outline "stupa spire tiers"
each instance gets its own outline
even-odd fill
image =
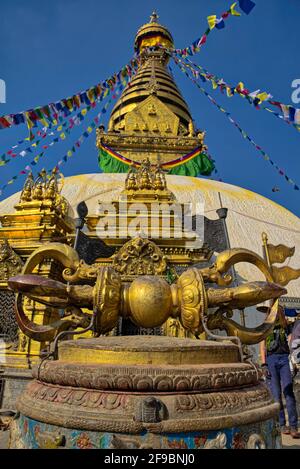
[[[179,122],[181,126],[181,132],[188,131],[189,124],[193,121],[188,107],[167,67],[169,57],[164,48],[174,47],[172,35],[166,28],[158,23],[158,17],[155,11],[151,16],[150,22],[142,26],[138,31],[135,40],[135,49],[141,58],[141,65],[136,75],[132,80],[113,109],[108,129],[124,130],[124,122],[125,116],[139,104],[148,97],[152,95],[156,96],[179,118]]]
[[[159,17],[155,10],[150,17],[150,21],[142,26],[138,31],[135,38],[135,48],[136,52],[140,53],[143,49],[160,45],[169,48],[174,46],[174,41],[171,33],[166,27],[161,25],[158,21]]]
[[[98,129],[97,136],[97,145],[100,151],[99,165],[104,172],[127,172],[132,165],[140,165],[145,158],[149,158],[151,164],[155,165],[159,163],[172,174],[179,174],[193,176],[210,174],[214,166],[203,152],[207,149],[203,143],[204,132],[196,131],[189,108],[176,84],[168,66],[169,56],[165,49],[174,48],[174,40],[168,29],[159,23],[157,13],[153,12],[148,23],[144,24],[138,31],[135,38],[135,51],[141,58],[140,65],[136,74],[124,90],[112,111],[106,134],[102,129]],[[187,165],[187,160],[190,161],[190,153],[194,160]]]

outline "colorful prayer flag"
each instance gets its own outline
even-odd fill
[[[236,2],[232,4],[230,8],[231,15],[236,16],[241,16],[241,13],[240,13],[235,10],[235,6],[237,5],[237,2]]]
[[[255,6],[256,4],[251,0],[239,0],[239,6],[242,11],[248,15],[252,10]]]
[[[216,23],[217,18],[216,15],[211,15],[207,17],[207,19],[210,30],[214,28]]]
[[[217,29],[221,29],[225,28],[225,23],[223,19],[221,18],[222,19],[217,19],[215,26]]]

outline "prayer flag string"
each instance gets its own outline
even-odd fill
[[[252,0],[238,0],[238,2],[234,2],[227,11],[223,13],[218,17],[215,15],[210,15],[207,17],[208,27],[202,36],[198,38],[189,46],[182,49],[167,49],[172,53],[176,53],[185,56],[192,56],[199,52],[204,44],[206,43],[209,33],[215,28],[220,30],[225,28],[225,21],[231,16],[241,16],[241,14],[236,10],[237,4],[242,12],[248,15],[256,5]]]
[[[24,157],[28,154],[32,155],[34,151],[40,144],[45,142],[42,140],[49,136],[54,136],[56,131],[60,136],[54,138],[51,143],[45,144],[43,146],[43,150],[47,151],[46,150],[61,140],[65,140],[69,136],[72,129],[76,126],[81,125],[87,114],[91,109],[95,108],[98,102],[103,100],[114,90],[107,89],[104,94],[93,103],[85,108],[74,116],[69,119],[59,123],[55,121],[56,125],[54,127],[51,123],[49,127],[44,128],[44,132],[42,135],[39,130],[40,138],[39,140],[37,140],[28,147],[17,153],[12,149],[18,146],[12,147],[13,148],[0,156],[0,166],[3,166],[7,164],[15,158],[19,156]],[[118,85],[116,93],[119,95],[120,91],[124,90],[125,84]],[[23,143],[31,139],[28,137],[19,143]],[[49,133],[47,133],[48,129],[53,130]],[[108,102],[107,106],[110,104]]]
[[[75,111],[85,105],[91,105],[98,99],[105,94],[106,90],[108,89],[112,90],[116,84],[120,83],[124,80],[131,77],[137,70],[139,63],[139,58],[135,57],[117,73],[113,75],[109,78],[86,90],[72,96],[53,103],[41,106],[14,114],[0,116],[0,130],[26,123],[30,131],[40,123],[45,127],[47,127],[60,117],[67,118]]]
[[[231,97],[237,94],[246,99],[246,101],[257,109],[263,109],[271,113],[276,117],[291,125],[299,131],[300,131],[300,109],[297,109],[290,105],[286,105],[278,101],[272,100],[273,96],[269,93],[264,91],[258,90],[251,92],[246,88],[243,82],[239,82],[236,86],[232,86],[225,82],[223,78],[220,78],[209,72],[203,67],[197,64],[196,64],[186,57],[179,58],[178,54],[173,56],[174,61],[178,60],[180,63],[184,63],[185,66],[189,68],[193,76],[197,79],[199,78],[203,82],[209,81],[211,84],[213,89],[219,89],[222,93],[226,92],[227,97]],[[276,107],[282,111],[282,115],[264,105],[268,103]]]
[[[190,76],[188,72],[186,67],[175,60],[174,60],[176,64],[179,68],[197,87],[209,100],[212,104],[218,108],[222,113],[224,113],[231,123],[236,127],[243,137],[249,141],[262,156],[264,160],[269,162],[278,172],[282,176],[284,177],[287,182],[293,186],[293,189],[299,191],[299,187],[285,172],[285,171],[280,168],[255,141],[248,135],[232,117],[230,113],[226,111],[223,107],[218,104],[214,98],[210,96],[205,89],[201,86],[199,84],[194,77]]]
[[[119,89],[115,90],[111,97],[101,110],[74,144],[58,162],[53,169],[55,168],[59,169],[60,166],[67,162],[70,157],[79,149],[84,141],[90,136],[93,131],[100,123],[100,118],[106,113],[109,106],[113,100],[117,99],[117,97],[120,93],[124,86],[124,84],[121,84]],[[32,167],[34,167],[38,164],[39,160],[45,156],[46,149],[40,153],[17,174],[4,184],[0,189],[0,195],[2,195],[6,188],[10,185],[14,183],[20,176],[25,175],[32,171]],[[95,107],[95,104],[92,106]]]

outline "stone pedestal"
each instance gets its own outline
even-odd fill
[[[144,448],[155,449],[198,448],[280,448],[281,440],[277,424],[278,404],[274,403],[268,389],[260,381],[254,365],[240,361],[238,347],[230,342],[225,343],[166,337],[144,336],[104,337],[96,339],[84,339],[62,342],[59,348],[59,361],[45,361],[40,368],[34,371],[35,380],[30,383],[18,402],[20,417],[12,423],[10,447],[37,448]]]

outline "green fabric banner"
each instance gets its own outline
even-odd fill
[[[168,170],[168,174],[185,176],[196,177],[200,175],[206,176],[210,176],[215,168],[214,162],[204,153],[201,153],[196,156],[192,159],[173,168]],[[107,153],[104,149],[99,149],[99,166],[101,170],[105,173],[127,173],[131,167],[129,164],[124,163]]]
[[[205,153],[201,153],[196,156],[192,159],[187,162],[173,168],[169,170],[168,174],[196,177],[200,175],[206,176],[210,176],[213,171],[215,167],[213,160],[209,159]]]
[[[100,169],[105,173],[127,173],[129,170],[131,166],[118,160],[110,155],[104,150],[100,148],[99,152],[99,156],[98,160]]]

